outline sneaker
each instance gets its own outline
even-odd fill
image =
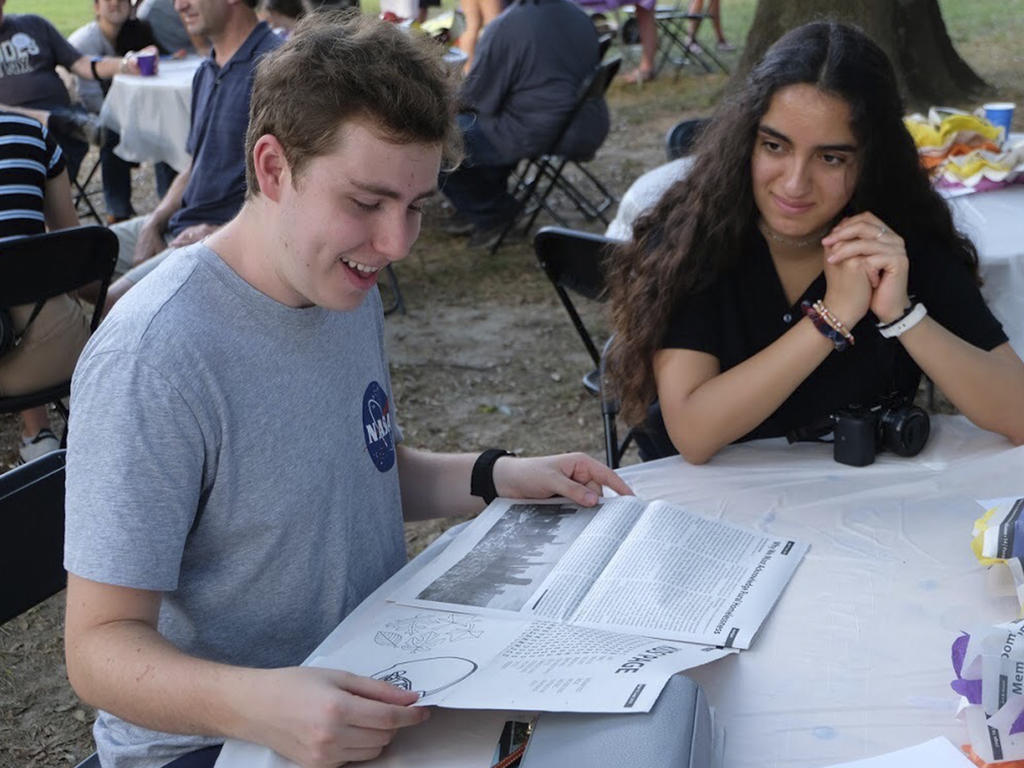
[[[717,43],[716,47],[718,51],[723,52],[732,52],[736,50],[736,46],[726,41],[722,41]]]
[[[470,248],[481,248],[488,249],[494,246],[505,230],[506,224],[502,223],[495,226],[484,228],[478,228],[474,229],[466,245]]]
[[[46,454],[60,449],[60,441],[50,429],[43,428],[34,438],[23,438],[19,451],[20,456],[23,462],[27,463]]]

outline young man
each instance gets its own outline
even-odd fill
[[[402,520],[477,512],[484,496],[546,497],[558,493],[592,505],[603,483],[624,494],[629,490],[609,469],[580,454],[535,459],[433,454],[402,446],[392,406],[377,275],[386,265],[404,258],[420,230],[421,203],[434,192],[442,156],[456,134],[447,69],[431,44],[371,18],[316,14],[300,23],[290,41],[259,65],[246,146],[249,192],[240,214],[207,240],[175,252],[116,306],[85,351],[74,381],[68,467],[66,564],[69,571],[66,636],[69,678],[82,697],[102,710],[94,730],[104,768],[157,768],[181,757],[209,765],[225,736],[263,743],[301,765],[330,766],[376,756],[399,728],[420,723],[428,714],[408,706],[416,696],[345,672],[295,667],[359,602],[405,562]]]
[[[212,42],[211,56],[200,65],[193,80],[191,122],[187,146],[192,163],[178,174],[156,209],[147,216],[137,217],[111,227],[120,241],[118,265],[114,273],[123,276],[110,287],[110,305],[156,266],[171,249],[198,242],[231,219],[240,209],[245,193],[245,163],[243,143],[247,123],[253,74],[259,59],[282,42],[254,13],[256,0],[176,0],[175,5],[190,35],[206,37]]]

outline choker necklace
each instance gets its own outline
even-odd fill
[[[799,238],[782,235],[775,232],[765,223],[761,222],[759,229],[768,239],[785,246],[797,248],[804,248],[812,244],[820,243],[820,240],[826,235],[829,230],[827,225],[814,233],[805,237]]]

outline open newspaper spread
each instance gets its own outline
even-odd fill
[[[632,497],[602,499],[594,508],[581,508],[566,500],[534,502],[497,499],[434,561],[399,589],[390,599],[410,606],[466,611],[485,616],[537,619],[606,631],[735,648],[747,648],[807,550],[807,544],[777,538],[690,513],[686,509],[661,501],[646,501]]]

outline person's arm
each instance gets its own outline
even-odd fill
[[[717,358],[708,353],[687,349],[665,348],[655,353],[652,364],[661,411],[668,434],[680,454],[691,464],[704,464],[720,449],[738,439],[765,421],[834,350],[834,345],[805,317],[774,342],[742,363],[722,372]],[[871,288],[863,263],[849,260],[840,265],[825,265],[827,288],[823,302],[848,328],[852,328],[866,313],[871,294]]]
[[[1001,434],[1017,445],[1024,444],[1024,365],[1007,342],[987,351],[962,339],[928,316],[898,337],[909,354],[958,409],[979,427]],[[874,287],[870,308],[882,323],[890,323],[901,317],[910,303],[907,287],[909,264],[903,239],[870,213],[866,212],[842,221],[825,240],[831,247],[830,259],[838,263],[847,260],[863,259],[872,271]]]
[[[163,236],[170,219],[182,206],[183,195],[189,181],[192,169],[192,160],[175,178],[164,197],[154,210],[150,213],[140,231],[135,250],[134,263],[138,264],[152,257],[166,248]]]
[[[56,176],[47,180],[45,188],[44,205],[44,215],[47,229],[51,231],[79,226],[78,216],[72,200],[70,182],[66,169]]]
[[[621,494],[631,494],[629,487],[610,469],[585,454],[575,453],[533,458],[500,457],[493,466],[493,480],[499,496],[514,498],[548,498],[554,496],[564,496],[582,505],[594,506],[604,485]],[[484,508],[483,500],[470,495],[471,472],[479,454],[442,454],[423,451],[400,445],[396,448],[404,518],[411,521],[439,517],[473,515]]]
[[[426,709],[409,707],[417,695],[374,680],[335,670],[294,667],[275,669],[242,668],[204,660],[182,653],[156,630],[161,593],[98,583],[70,574],[68,578],[65,638],[68,676],[74,689],[84,701],[136,724],[161,731],[236,738],[261,744],[304,766],[335,766],[347,761],[372,759],[392,739],[397,729],[420,723],[429,717]]]
[[[136,57],[136,53],[157,53],[156,46],[151,46],[138,52],[131,52],[122,57],[100,57],[95,63],[95,75],[93,71],[93,57],[83,55],[74,60],[70,67],[71,71],[79,77],[90,80],[102,79],[104,80],[113,78],[117,74],[139,74],[139,69]]]

